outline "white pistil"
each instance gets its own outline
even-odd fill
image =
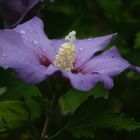
[[[76,39],[76,33],[77,32],[73,31],[69,33],[65,38],[66,41],[67,39],[68,43],[65,43],[61,45],[56,56],[56,58],[54,62],[54,66],[55,66],[61,69],[62,70],[67,71],[71,71],[73,69],[73,65],[75,61],[76,57],[76,49],[74,43],[73,43]]]
[[[73,31],[69,33],[65,38],[66,41],[69,41],[69,43],[73,43],[76,39],[76,31]]]

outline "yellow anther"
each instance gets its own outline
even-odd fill
[[[66,40],[72,43],[76,40],[76,31],[73,31],[69,33],[65,38],[65,40]]]
[[[75,61],[76,55],[76,50],[74,44],[70,43],[66,43],[62,44],[58,51],[58,55],[57,53],[55,61],[54,63],[54,67],[55,66],[61,69],[62,70],[67,71],[71,71],[73,69],[73,65]]]
[[[73,31],[69,33],[65,38],[66,41],[67,39],[68,43],[65,43],[61,45],[56,56],[56,58],[54,62],[54,66],[55,66],[61,69],[62,70],[66,71],[70,71],[75,67],[73,67],[76,57],[76,49],[74,43],[73,43],[76,39],[76,33],[77,32]]]

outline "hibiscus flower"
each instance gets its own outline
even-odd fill
[[[132,65],[126,60],[122,58],[116,47],[114,46],[107,50],[99,54],[96,53],[106,48],[109,42],[115,38],[116,34],[107,35],[99,37],[84,39],[80,40],[76,38],[76,32],[74,31],[70,32],[64,39],[48,39],[44,32],[44,26],[42,21],[39,18],[35,17],[34,18],[20,25],[13,29],[6,29],[0,31],[0,67],[7,69],[7,68],[11,68],[15,70],[21,79],[25,81],[26,83],[37,84],[46,79],[52,75],[57,72],[61,72],[62,78],[68,79],[71,85],[78,90],[87,91],[94,87],[96,83],[100,82],[104,84],[105,88],[109,89],[113,87],[113,82],[112,77],[116,76],[123,72],[126,69],[130,69],[140,73],[140,68]]]

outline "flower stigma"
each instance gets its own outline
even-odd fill
[[[74,68],[73,64],[74,64],[76,57],[76,50],[74,42],[76,39],[76,31],[73,31],[69,33],[65,38],[66,42],[67,40],[68,42],[61,45],[56,56],[56,58],[54,62],[54,66],[55,66],[61,69],[62,70],[69,72]]]

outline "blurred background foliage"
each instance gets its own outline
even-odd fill
[[[50,134],[57,132],[58,128],[63,127],[71,116],[72,113],[74,113],[71,123],[66,127],[66,131],[62,132],[59,136],[53,139],[60,140],[65,139],[76,140],[74,139],[86,140],[127,140],[140,140],[140,129],[140,124],[129,118],[133,118],[138,122],[140,122],[140,77],[132,72],[127,71],[114,79],[115,86],[112,90],[107,92],[99,85],[90,93],[82,94],[72,89],[63,96],[60,101],[61,110],[58,108],[58,112],[50,129]],[[112,44],[116,44],[122,55],[132,63],[136,65],[140,66],[140,1],[138,0],[62,0],[46,0],[43,5],[38,15],[44,20],[46,34],[50,38],[62,38],[69,32],[76,29],[78,38],[85,38],[109,34],[117,32],[118,36]],[[4,109],[4,112],[8,112],[8,117],[10,114],[14,121],[6,117],[4,121],[1,117],[0,126],[0,140],[28,140],[33,139],[39,140],[38,133],[41,133],[44,121],[45,110],[43,108],[47,103],[36,86],[32,85],[29,86],[18,79],[13,71],[0,69],[0,99],[1,101],[0,106],[3,106],[3,101],[9,100],[8,105],[11,100],[18,100],[23,102],[26,104],[19,103],[19,106],[13,102],[12,103],[15,112],[19,112],[14,116],[7,111],[7,105]],[[78,127],[83,124],[94,123],[89,121],[95,121],[96,126],[91,126],[87,128],[75,129],[76,123]],[[0,27],[3,28],[2,19],[1,20]],[[106,109],[109,114],[103,113]],[[21,109],[26,111],[24,113],[20,111]],[[114,116],[109,112],[115,112]],[[17,121],[14,120],[20,120],[17,126]],[[126,118],[121,114],[125,114]],[[82,116],[86,118],[82,120]],[[102,115],[102,118],[98,117]],[[1,112],[2,108],[0,107]],[[99,122],[99,126],[97,122]]]

